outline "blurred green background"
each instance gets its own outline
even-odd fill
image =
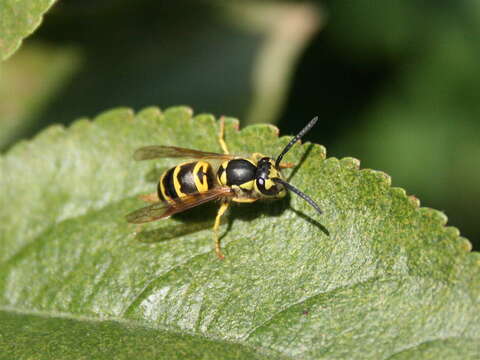
[[[293,134],[316,114],[320,116],[320,124],[307,139],[326,145],[329,155],[339,157],[352,156],[361,160],[364,167],[382,170],[392,176],[393,185],[402,187],[419,198],[422,204],[446,212],[450,225],[456,226],[480,250],[480,228],[476,219],[480,209],[480,1],[327,1],[308,2],[276,1],[179,1],[175,2],[110,0],[62,0],[47,13],[42,25],[0,69],[0,151],[5,152],[17,141],[30,138],[52,123],[68,124],[81,117],[91,117],[112,107],[127,106],[138,110],[145,106],[189,105],[196,111],[238,117],[244,125],[257,122],[277,123],[283,134]]]

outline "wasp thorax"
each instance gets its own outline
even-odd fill
[[[235,186],[240,187],[245,190],[251,190],[253,187],[253,182],[255,178],[256,171],[256,167],[254,163],[247,159],[240,159],[229,160],[224,162],[220,167],[217,173],[217,178],[220,184],[231,187]]]

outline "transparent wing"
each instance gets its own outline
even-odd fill
[[[127,215],[126,218],[128,222],[137,224],[149,222],[161,219],[197,206],[210,201],[221,198],[233,197],[235,195],[229,187],[219,187],[203,193],[194,193],[182,198],[177,202],[172,202],[162,201],[146,207],[137,210]]]
[[[143,160],[147,160],[157,158],[189,158],[198,159],[202,158],[209,159],[224,159],[226,160],[235,158],[231,155],[209,152],[205,152],[196,150],[177,147],[171,146],[155,146],[150,146],[142,147],[138,149],[134,152],[134,159],[138,161]]]

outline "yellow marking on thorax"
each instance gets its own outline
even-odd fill
[[[273,178],[274,177],[281,177],[281,175],[279,171],[275,168],[273,166],[270,168],[269,177]]]
[[[267,179],[265,182],[265,189],[268,190],[274,186],[275,186],[275,184],[271,179]]]
[[[258,160],[254,157],[250,158],[244,158],[244,160],[246,160],[256,167],[257,167],[258,163]]]

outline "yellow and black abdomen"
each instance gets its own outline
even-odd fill
[[[172,201],[183,197],[193,193],[205,192],[211,189],[215,186],[216,181],[212,167],[207,161],[197,161],[191,162],[183,163],[166,171],[161,177],[158,186],[158,196],[160,200]]]

